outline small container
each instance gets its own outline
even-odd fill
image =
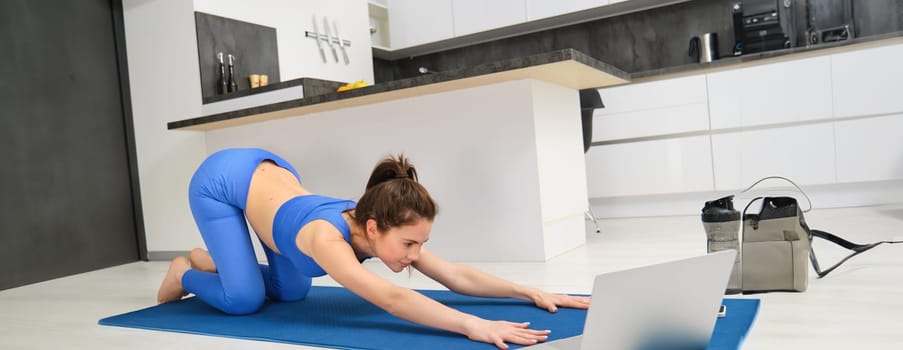
[[[707,252],[711,253],[719,251],[732,249],[738,251],[728,283],[726,290],[726,294],[736,294],[742,292],[741,267],[741,250],[739,238],[741,223],[740,212],[735,209],[733,205],[733,195],[706,202],[701,215],[703,226],[707,236]]]
[[[693,58],[694,61],[701,63],[709,63],[719,58],[717,33],[705,33],[700,36],[694,37],[690,39],[689,46],[688,55]]]
[[[257,74],[251,74],[249,77],[249,83],[251,88],[256,88],[261,86],[261,76]]]
[[[262,75],[259,75],[259,82],[261,87],[269,85],[268,84],[268,75],[264,74],[260,74]]]

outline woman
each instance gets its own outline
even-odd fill
[[[346,288],[397,317],[423,325],[459,333],[473,340],[491,343],[503,349],[507,348],[505,342],[526,345],[546,340],[549,332],[529,329],[526,323],[487,320],[449,308],[412,290],[394,285],[363,267],[360,262],[375,256],[396,273],[412,266],[455,292],[472,296],[521,298],[553,313],[560,307],[588,308],[589,298],[550,294],[534,288],[522,286],[440,258],[423,247],[429,236],[437,208],[427,191],[417,180],[416,171],[403,156],[384,159],[373,170],[364,194],[357,203],[313,194],[301,185],[299,173],[279,156],[260,149],[228,149],[211,154],[194,174],[189,187],[190,207],[209,251],[193,249],[189,259],[178,257],[173,260],[158,292],[159,303],[175,301],[190,293],[228,314],[248,314],[258,311],[266,297],[282,301],[303,300],[311,286],[311,278],[328,274]],[[247,227],[246,219],[262,243],[269,265],[258,265]]]

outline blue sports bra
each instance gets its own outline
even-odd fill
[[[273,221],[273,236],[275,244],[282,255],[288,257],[301,273],[309,277],[318,277],[327,273],[310,257],[302,252],[296,245],[296,237],[300,229],[309,222],[320,219],[325,220],[337,228],[346,241],[350,243],[351,235],[351,230],[347,223],[342,216],[343,212],[357,206],[354,201],[334,198],[313,194],[294,197],[287,201],[278,209]]]

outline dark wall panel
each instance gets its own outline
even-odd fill
[[[867,36],[880,34],[903,30],[903,23],[901,23],[903,7],[903,1],[899,0],[852,0],[855,31],[857,36]]]
[[[275,28],[268,27],[204,13],[195,11],[195,17],[200,73],[201,71],[202,99],[218,95],[218,84],[220,73],[217,53],[222,52],[225,64],[228,66],[228,53],[238,57],[234,63],[235,79],[239,90],[246,90],[250,88],[250,83],[248,79],[250,74],[267,74],[269,84],[280,82],[277,40],[277,33]],[[229,73],[227,68],[226,75],[227,79]]]
[[[129,155],[120,85],[119,67],[111,1],[47,1],[10,0],[0,2],[0,63],[2,78],[0,85],[0,165],[0,257],[0,289],[7,288],[138,260],[138,248],[129,165]]]

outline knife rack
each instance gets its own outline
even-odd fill
[[[339,42],[338,38],[334,36],[330,36],[328,37],[324,34],[319,34],[319,37],[316,33],[309,31],[305,31],[305,37],[310,38],[316,38],[325,42],[328,40],[335,44],[344,45],[342,46],[351,47],[351,41],[346,39]]]
[[[338,28],[338,24],[334,20],[330,26],[328,18],[322,17],[323,28],[322,32],[318,26],[318,21],[317,16],[312,16],[313,32],[309,31],[305,31],[305,37],[315,39],[321,57],[324,63],[328,62],[326,51],[322,42],[326,42],[329,49],[335,62],[339,62],[339,55],[337,51],[341,51],[343,60],[346,65],[350,63],[350,57],[346,48],[351,46],[351,42],[343,40]],[[338,50],[335,49],[337,44]]]

